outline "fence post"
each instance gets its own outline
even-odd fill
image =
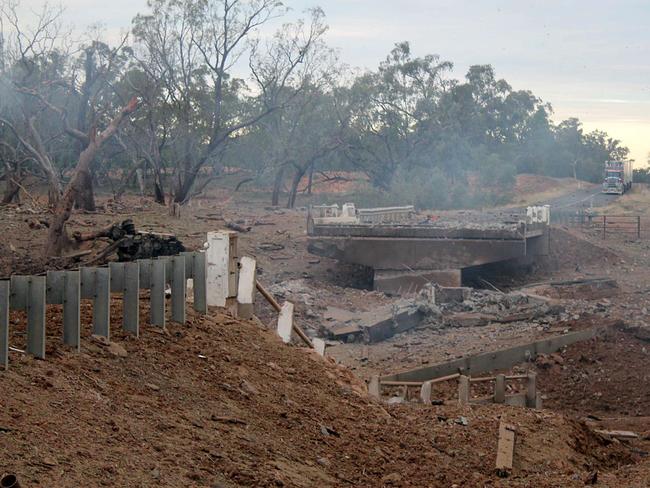
[[[536,377],[536,373],[530,372],[529,371],[527,381],[526,402],[526,406],[530,408],[535,408],[537,400]]]
[[[641,237],[641,224],[640,215],[638,215],[637,218],[637,238],[640,239]]]
[[[606,215],[603,215],[603,238],[605,241],[606,237]]]
[[[458,399],[460,405],[465,405],[469,404],[470,396],[470,378],[462,374],[458,379]]]
[[[494,403],[505,403],[506,385],[506,378],[504,374],[498,374],[496,377],[494,393]]]

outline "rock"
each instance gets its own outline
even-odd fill
[[[125,348],[119,344],[114,342],[110,342],[107,349],[109,353],[115,356],[120,357],[126,357],[129,355],[128,354]]]
[[[58,462],[52,458],[48,457],[44,457],[42,461],[42,464],[46,466],[53,467],[58,465]]]
[[[259,393],[258,389],[249,382],[243,379],[240,385],[242,389],[243,390],[248,393],[252,395],[258,395]]]
[[[110,343],[109,339],[103,336],[94,334],[90,336],[92,340],[102,345],[108,346],[111,344]]]
[[[159,391],[160,389],[160,387],[159,386],[152,383],[148,383],[144,385],[154,391]]]
[[[401,397],[397,397],[392,397],[391,398],[387,400],[387,404],[391,405],[396,404],[400,404],[404,403],[404,399]]]
[[[454,422],[460,425],[467,426],[469,423],[467,418],[463,416],[459,416]]]
[[[328,459],[323,457],[319,457],[317,460],[317,463],[323,466],[327,467],[331,465],[331,463]]]
[[[153,478],[155,479],[159,479],[160,477],[160,470],[157,468],[153,468],[150,473]]]
[[[382,478],[382,482],[385,483],[392,484],[401,482],[403,476],[399,473],[395,472],[387,475]]]

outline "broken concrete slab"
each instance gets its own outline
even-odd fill
[[[617,281],[613,279],[604,277],[605,278],[595,278],[553,282],[526,288],[526,290],[538,295],[564,299],[596,300],[616,296],[620,291]]]
[[[401,295],[405,296],[416,293],[425,285],[432,282],[442,286],[453,287],[459,287],[461,284],[461,273],[460,269],[441,270],[423,270],[419,271],[376,269],[374,272],[374,289],[388,294]]]
[[[475,327],[486,326],[497,317],[480,313],[466,312],[459,312],[461,313],[456,313],[444,318],[445,325],[455,327]]]
[[[401,300],[396,303],[380,307],[374,310],[356,314],[354,319],[327,327],[332,338],[344,340],[363,338],[366,343],[373,343],[385,340],[396,334],[407,331],[419,325],[428,314],[414,301]]]
[[[451,303],[462,303],[471,295],[471,289],[466,287],[455,287],[433,286],[433,302],[435,305],[439,305]]]

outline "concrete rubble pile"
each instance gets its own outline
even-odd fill
[[[436,285],[429,285],[413,300],[402,299],[390,305],[379,307],[372,311],[354,314],[341,310],[329,315],[330,321],[325,326],[327,335],[332,339],[372,343],[381,341],[414,328],[477,327],[498,323],[526,322],[536,326],[548,327],[560,317],[565,317],[565,308],[553,299],[516,292],[508,293],[459,287],[440,287]]]

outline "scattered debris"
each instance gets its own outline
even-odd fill
[[[182,243],[173,235],[136,231],[134,223],[130,218],[119,224],[114,224],[94,232],[86,233],[77,232],[73,234],[74,239],[78,242],[107,238],[111,243],[90,261],[93,263],[105,262],[112,254],[116,253],[120,262],[176,255],[186,250]]]

